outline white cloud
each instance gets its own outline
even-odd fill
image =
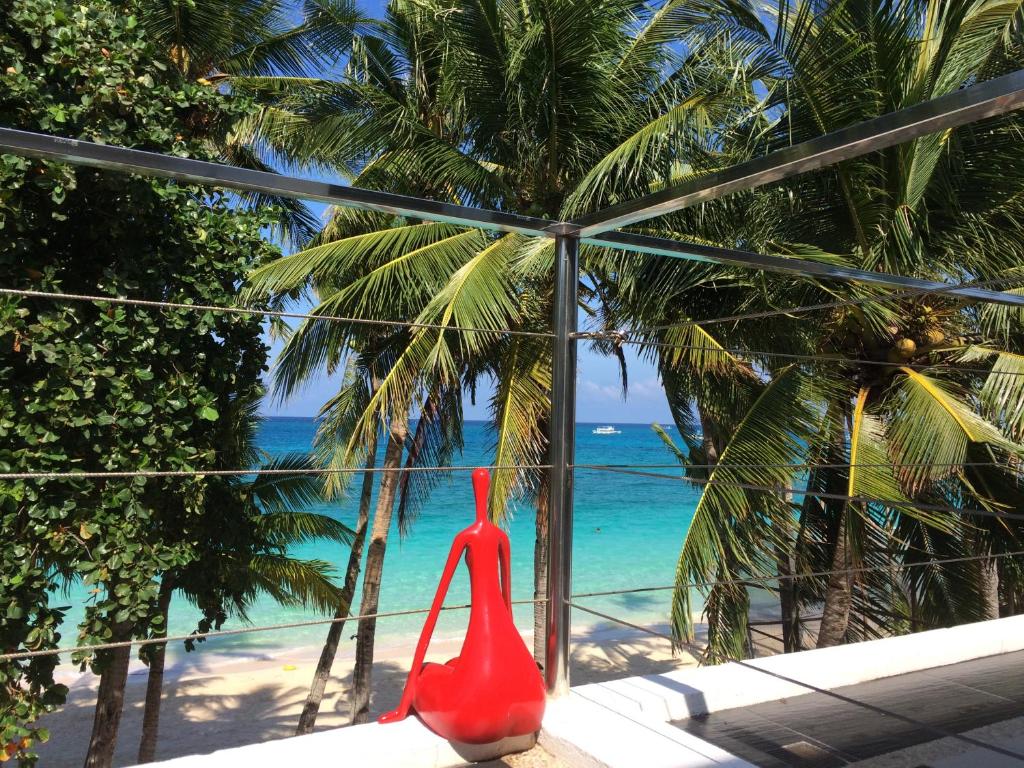
[[[628,393],[631,400],[634,396],[644,399],[659,398],[663,397],[663,389],[659,380],[654,377],[650,377],[637,382],[630,382]]]
[[[627,401],[646,400],[661,400],[664,396],[663,389],[659,380],[655,377],[649,377],[635,382],[629,382]],[[580,381],[581,394],[588,395],[593,399],[616,401],[622,402],[622,390],[619,384],[605,384],[590,380]]]
[[[582,383],[582,387],[585,392],[597,398],[617,401],[621,400],[621,388],[617,385],[602,385],[592,381],[587,380]]]

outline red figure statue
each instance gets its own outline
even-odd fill
[[[430,729],[450,741],[481,744],[539,731],[545,705],[545,691],[539,671],[513,622],[511,606],[510,545],[507,535],[488,520],[487,504],[490,476],[485,469],[476,469],[472,476],[476,505],[476,522],[456,535],[429,614],[417,644],[412,667],[398,708],[379,717],[380,724],[405,719],[411,706]],[[471,583],[471,611],[467,633],[460,655],[444,664],[423,663],[441,606],[464,549]]]

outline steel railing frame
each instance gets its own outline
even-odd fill
[[[828,166],[932,133],[1015,110],[1024,105],[1024,69],[900,110],[627,203],[619,204],[569,222],[557,221],[370,190],[189,159],[0,127],[0,152],[226,188],[315,201],[483,229],[556,238],[551,445],[551,477],[545,678],[549,692],[556,695],[567,693],[571,602],[571,533],[572,529],[577,305],[580,243],[641,253],[709,262],[830,280],[864,282],[905,289],[943,291],[955,296],[1024,307],[1022,296],[906,277],[743,251],[674,241],[631,232],[608,231],[734,192],[752,189],[798,174]]]

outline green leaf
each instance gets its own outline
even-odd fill
[[[202,419],[210,421],[215,421],[219,418],[219,414],[217,410],[210,406],[203,406],[198,412],[198,416]]]

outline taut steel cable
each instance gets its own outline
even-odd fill
[[[768,357],[818,363],[856,366],[860,365],[928,371],[935,370],[946,370],[963,373],[975,373],[988,375],[994,372],[989,369],[963,367],[946,363],[928,364],[914,364],[907,362],[894,362],[839,357],[835,356],[763,351],[701,345],[678,344],[667,342],[632,340],[621,340],[622,344],[684,350],[701,351],[745,357]],[[605,338],[612,339],[612,334],[597,333],[593,334],[580,334],[578,338]],[[994,375],[1005,376],[1024,376],[1024,372],[1001,371]]]
[[[60,654],[107,650],[119,648],[150,645],[244,634],[263,631],[271,631],[381,618],[429,613],[431,608],[423,608],[343,617],[240,628],[228,630],[218,630],[181,635],[58,648],[0,654],[0,662]],[[515,605],[523,605],[547,602],[545,598],[537,599],[511,601]],[[453,606],[443,606],[440,610],[446,611],[470,609],[469,603]]]
[[[909,468],[918,467],[997,467],[1016,470],[1015,466],[1002,462],[966,462],[952,463],[930,462],[875,462],[835,463],[737,463],[726,461],[721,461],[715,464],[682,464],[678,462],[669,464],[575,464],[570,466],[575,469],[603,470],[618,469],[713,469],[717,468],[806,469],[834,469],[876,467]]]
[[[767,576],[749,576],[742,578],[690,583],[679,585],[645,587],[571,594],[572,599],[683,589],[687,589],[723,585],[734,585],[743,586],[752,583],[767,583],[777,581],[790,581],[806,578],[813,578],[849,574],[925,567],[983,560],[993,560],[1013,557],[1024,556],[1024,549],[1012,552],[939,559],[908,563],[895,563],[884,566],[861,567],[789,574],[775,574]]]
[[[538,332],[509,329],[487,329],[429,323],[367,319],[272,310],[264,310],[241,307],[232,307],[137,299],[119,297],[0,288],[0,294],[28,298],[42,298],[73,302],[107,303],[152,308],[177,309],[293,319],[306,319],[355,324],[417,329],[427,329],[487,334],[497,334],[532,337],[553,338],[554,334],[550,332]]]
[[[1024,514],[1004,513],[989,510],[967,509],[918,502],[911,500],[890,500],[815,491],[804,489],[785,487],[775,487],[729,481],[723,481],[605,467],[604,471],[623,474],[656,478],[680,482],[692,483],[705,486],[717,486],[797,496],[809,496],[814,498],[847,501],[864,504],[875,504],[893,508],[912,508],[924,511],[943,512],[952,514],[987,517],[1011,520],[1024,520]]]
[[[316,475],[376,473],[461,472],[485,469],[498,471],[515,470],[548,469],[551,465],[494,465],[472,466],[464,465],[444,466],[345,468],[302,468],[292,469],[266,468],[214,470],[137,470],[115,471],[11,472],[0,472],[0,480],[95,479],[116,479],[137,477],[154,478],[168,478],[202,476],[296,475]]]
[[[291,629],[361,620],[421,614],[429,612],[430,608],[424,608],[353,616],[241,628],[136,640],[0,654],[0,662],[51,655],[115,649],[115,648],[151,645],[278,630]],[[573,594],[570,599],[576,599],[688,588],[711,587],[718,585],[748,585],[752,582],[759,583],[844,574],[926,567],[987,559],[991,560],[1024,555],[1024,550],[1013,552],[925,561],[917,563],[905,563],[784,575],[752,576],[743,578],[691,583],[679,586],[660,586]],[[515,605],[526,605],[547,602],[541,599],[511,601]],[[465,610],[471,607],[467,604],[445,606],[441,610]],[[590,610],[578,605],[581,610]],[[645,631],[653,631],[637,626]]]
[[[930,289],[916,289],[888,294],[880,294],[867,297],[834,300],[829,302],[769,310],[755,311],[702,320],[683,321],[675,324],[652,326],[631,333],[681,329],[689,327],[700,327],[754,319],[759,319],[794,314],[800,314],[812,311],[858,305],[875,302],[881,303],[917,297],[942,294],[968,287],[980,288],[1013,283],[1024,283],[1024,274],[1014,277],[993,279],[982,281],[969,281],[944,288]],[[968,297],[952,296],[955,300],[967,302],[982,301]]]
[[[289,469],[274,468],[190,470],[125,470],[10,472],[0,472],[0,480],[103,479],[119,479],[136,477],[155,478],[248,476],[259,475],[307,475],[407,473],[430,472],[464,472],[482,469],[497,471],[541,470],[550,469],[551,464],[524,464],[520,465],[471,465],[396,467],[299,468]],[[924,463],[867,463],[839,464],[795,463],[790,464],[724,463],[713,464],[583,464],[569,465],[572,469],[598,471],[625,469],[707,469],[722,468],[837,469],[871,467],[991,467],[1017,471],[1017,467],[1001,462]]]

